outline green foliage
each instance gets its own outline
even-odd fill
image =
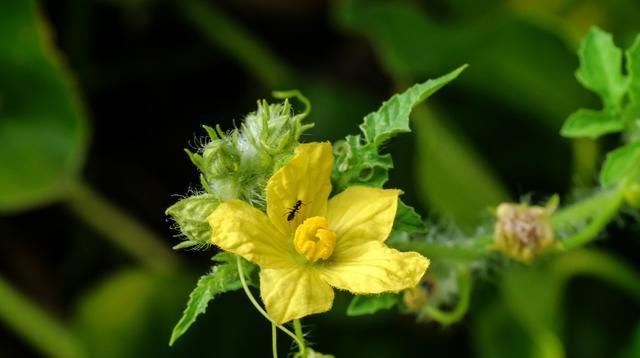
[[[542,113],[541,119],[549,121],[564,115],[561,108],[572,109],[575,90],[565,90],[565,83],[572,87],[571,76],[566,76],[562,69],[571,69],[565,58],[555,58],[562,47],[541,37],[526,25],[513,21],[487,21],[480,17],[475,21],[452,25],[437,22],[419,8],[410,4],[386,1],[371,2],[361,1],[346,1],[341,3],[336,14],[340,25],[365,37],[372,43],[384,67],[397,79],[423,78],[445,70],[450,64],[462,61],[472,63],[472,67],[455,84],[460,88],[501,99],[505,103],[514,104],[529,113]],[[416,110],[414,128],[416,132],[419,157],[414,163],[418,173],[418,189],[422,199],[436,211],[468,229],[479,223],[479,213],[487,207],[508,199],[509,195],[483,160],[464,139],[453,131],[454,127],[445,127],[430,105],[431,112]],[[551,78],[563,88],[562,103],[546,89]],[[536,59],[541,51],[553,57],[554,67],[546,66]],[[473,43],[484,43],[482,51],[474,51]],[[552,107],[545,105],[552,101],[557,104]]]
[[[209,301],[213,300],[218,294],[242,288],[235,255],[228,253],[220,253],[212,259],[220,264],[214,267],[210,273],[201,277],[191,294],[189,300],[181,318],[173,329],[169,345],[173,345],[178,338],[184,334],[195,321],[198,316],[206,311]],[[256,266],[244,260],[241,260],[245,274],[249,276],[255,271]]]
[[[258,110],[247,115],[240,127],[225,134],[220,128],[205,127],[210,140],[195,153],[187,152],[192,162],[201,172],[201,182],[204,189],[219,201],[234,199],[240,199],[257,206],[264,206],[264,188],[268,179],[292,154],[299,141],[299,136],[314,125],[301,123],[307,113],[294,115],[290,102],[286,99],[283,103],[269,104],[265,101],[258,101]]]
[[[580,66],[576,73],[577,78],[583,86],[597,93],[601,98],[605,108],[619,108],[623,97],[626,91],[628,82],[622,72],[622,51],[614,44],[612,36],[598,28],[594,26],[583,41],[578,52],[580,60]]]
[[[47,25],[37,14],[35,1],[1,1],[0,8],[1,19],[0,24],[0,121],[0,197],[0,212],[23,210],[49,202],[60,198],[75,179],[81,166],[85,153],[87,138],[87,123],[73,87],[69,74],[64,68],[54,48]]]
[[[213,211],[217,207],[218,203],[211,194],[203,194],[185,198],[177,202],[166,210],[166,215],[170,215],[179,227],[186,240],[173,249],[178,248],[207,245],[211,236],[211,229],[208,223],[207,218]]]
[[[638,174],[640,167],[640,142],[628,144],[609,153],[608,154],[600,175],[600,182],[605,187],[610,187],[620,182],[625,179]]]
[[[561,129],[561,135],[568,137],[581,137],[596,138],[605,134],[619,132],[624,129],[624,125],[623,118],[614,112],[597,111],[586,109],[580,109],[570,115],[566,122]]]
[[[115,273],[79,299],[74,316],[74,329],[88,350],[88,357],[104,358],[115,357],[129,358],[145,356],[162,357],[189,355],[184,350],[171,352],[166,344],[166,337],[176,314],[176,308],[180,305],[184,295],[188,293],[189,278],[176,274],[158,275],[142,270],[129,270]]]
[[[374,295],[363,295],[355,296],[351,301],[347,309],[347,316],[356,316],[373,314],[381,310],[389,309],[397,305],[400,301],[400,296],[395,293],[384,293],[386,294]]]
[[[441,77],[424,82],[413,86],[401,94],[394,95],[375,112],[368,114],[360,126],[362,134],[347,136],[344,141],[336,143],[335,148],[336,163],[332,175],[332,179],[336,191],[341,191],[352,185],[364,185],[380,187],[388,180],[388,170],[393,167],[391,156],[387,154],[380,154],[381,145],[387,140],[396,135],[402,133],[410,132],[409,123],[409,116],[413,108],[448,83],[455,79],[467,67],[465,65]]]
[[[335,163],[332,175],[334,190],[341,191],[352,185],[364,185],[376,187],[381,187],[388,179],[388,170],[394,166],[390,154],[380,154],[381,146],[389,139],[399,134],[410,132],[409,122],[412,109],[445,85],[455,79],[466,68],[466,64],[443,76],[413,86],[401,94],[394,95],[375,112],[368,114],[360,126],[362,134],[347,136],[344,141],[337,142],[334,146]],[[396,229],[412,232],[420,232],[426,229],[422,220],[412,207],[400,202],[396,219]]]
[[[599,95],[603,104],[603,109],[598,111],[586,109],[579,109],[568,118],[561,131],[562,136],[573,138],[582,137],[597,138],[605,134],[626,131],[630,138],[634,140],[638,118],[640,118],[640,36],[638,36],[631,48],[626,51],[627,76],[622,72],[622,51],[614,44],[612,36],[595,26],[584,39],[578,53],[580,61],[580,66],[576,73],[576,77],[583,86],[593,91]],[[630,101],[624,101],[627,93]]]
[[[397,213],[394,221],[393,228],[394,231],[397,231],[409,233],[426,233],[428,230],[426,225],[424,221],[421,217],[415,210],[415,209],[407,205],[399,199],[398,204]]]
[[[446,70],[451,63],[470,63],[472,68],[455,84],[482,98],[487,96],[524,113],[537,115],[539,122],[554,130],[567,113],[575,108],[575,104],[584,97],[571,75],[574,66],[572,56],[563,42],[554,35],[515,15],[506,12],[497,18],[494,11],[474,11],[472,16],[462,17],[460,13],[475,7],[470,2],[468,6],[460,4],[448,21],[438,21],[435,15],[414,4],[405,2],[349,0],[341,2],[336,13],[337,22],[346,29],[363,36],[370,41],[385,68],[397,78],[406,79],[427,77]],[[548,90],[551,82],[555,90]],[[541,60],[540,54],[544,54],[544,61]],[[457,4],[446,4],[453,7]]]
[[[207,142],[196,153],[186,150],[187,155],[200,172],[200,183],[205,193],[184,198],[166,210],[166,214],[171,216],[178,225],[181,233],[187,240],[173,248],[178,249],[196,246],[206,246],[210,237],[210,229],[206,219],[219,202],[233,199],[241,199],[257,207],[264,207],[265,203],[264,189],[268,180],[277,169],[289,159],[299,142],[300,135],[314,125],[301,123],[307,115],[309,108],[303,113],[294,115],[290,102],[286,100],[281,103],[269,104],[265,101],[258,101],[258,110],[247,115],[240,127],[226,133],[219,127],[213,128],[204,125],[209,137]],[[308,104],[307,100],[295,90],[284,94],[298,97]]]
[[[629,92],[630,100],[635,103],[640,103],[640,35],[637,35],[635,40],[633,44],[626,52],[626,59],[627,73],[630,79],[628,91]]]

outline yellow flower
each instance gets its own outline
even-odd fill
[[[239,255],[260,266],[260,292],[268,313],[275,322],[282,323],[311,314],[330,311],[334,297],[333,287],[359,294],[378,294],[384,292],[397,292],[417,285],[429,265],[429,261],[418,253],[396,251],[383,244],[391,231],[396,212],[399,190],[386,190],[360,186],[354,186],[328,200],[331,189],[330,176],[333,165],[333,157],[330,143],[308,143],[297,147],[294,157],[271,177],[267,185],[267,214],[239,200],[232,200],[222,203],[208,218],[213,233],[210,240],[222,249]]]

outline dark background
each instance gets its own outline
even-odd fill
[[[210,1],[213,6],[256,37],[282,61],[296,78],[279,78],[267,84],[227,49],[213,43],[177,1],[61,0],[41,2],[41,10],[55,34],[54,41],[74,74],[91,122],[91,142],[83,171],[84,179],[98,192],[157,233],[168,248],[179,241],[163,211],[197,183],[197,172],[182,150],[204,133],[199,126],[219,124],[228,129],[256,108],[255,100],[270,97],[270,90],[297,87],[310,96],[314,109],[309,119],[317,124],[305,140],[335,140],[355,131],[362,117],[403,86],[438,75],[468,62],[467,79],[451,84],[429,101],[443,114],[445,125],[481,157],[514,199],[527,195],[542,198],[556,192],[565,195],[573,188],[572,143],[557,134],[563,120],[578,107],[598,107],[598,101],[572,78],[578,63],[575,52],[579,38],[595,23],[614,33],[619,45],[629,45],[636,30],[640,5],[631,2],[559,1],[562,5],[492,1],[484,2],[460,1],[400,2],[456,34],[452,39],[442,35],[420,41],[435,64],[420,70],[402,70],[385,60],[393,50],[347,26],[336,16],[343,3],[318,1]],[[55,204],[0,218],[0,272],[34,302],[77,330],[97,356],[268,356],[270,344],[270,328],[240,292],[222,295],[210,304],[208,311],[172,349],[167,347],[169,335],[198,276],[208,270],[213,250],[175,252],[184,269],[165,277],[151,275],[71,213],[65,204]],[[493,356],[490,346],[504,348],[503,356],[526,355],[526,337],[511,320],[504,320],[504,342],[482,338],[482,319],[499,295],[495,277],[477,281],[470,316],[462,323],[445,328],[432,323],[415,323],[414,317],[388,312],[361,318],[344,318],[348,295],[338,296],[333,312],[304,320],[319,350],[342,357]],[[563,303],[565,324],[562,338],[568,355],[582,357],[614,356],[628,349],[640,315],[637,301],[605,283],[589,278],[573,280]],[[416,148],[420,145],[412,135],[402,135],[387,146],[396,163],[388,186],[403,188],[406,200],[430,218],[437,214],[420,193],[422,183],[416,177]],[[594,244],[639,268],[638,227],[631,215],[625,215],[604,240]],[[0,327],[1,356],[16,357],[38,354],[5,326]],[[539,79],[552,102],[542,103],[536,98],[512,97],[524,92],[512,86],[531,86],[532,94],[541,89],[527,78]],[[517,70],[489,73],[501,69],[492,56],[514,64]],[[445,56],[438,55],[459,39],[464,45]],[[601,152],[617,143],[617,137],[601,142]],[[289,342],[282,336],[279,349],[284,357]],[[483,26],[492,29],[488,38],[478,35]],[[502,46],[491,46],[489,39],[504,40]],[[510,42],[509,33],[525,34]],[[574,19],[581,11],[590,16]],[[501,90],[483,89],[490,84]]]

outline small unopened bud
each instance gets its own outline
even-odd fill
[[[428,303],[430,295],[431,297],[435,290],[435,278],[429,275],[425,275],[422,279],[418,286],[413,288],[407,289],[403,292],[403,301],[408,311],[413,312],[417,312],[421,311],[424,306]]]
[[[546,207],[536,206],[530,206],[525,204],[503,203],[499,205],[496,211],[497,216],[497,220],[494,231],[494,239],[495,247],[506,255],[514,259],[527,263],[531,262],[534,258],[544,252],[554,241],[554,233],[549,217],[557,205],[557,197],[554,197]]]

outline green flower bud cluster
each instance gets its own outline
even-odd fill
[[[265,207],[265,186],[272,174],[286,162],[293,153],[299,142],[300,135],[314,125],[301,123],[309,112],[308,101],[296,91],[281,94],[285,97],[292,93],[308,106],[304,112],[296,115],[290,103],[286,98],[282,103],[270,104],[263,100],[258,102],[258,110],[247,115],[239,127],[225,133],[219,126],[215,128],[204,126],[209,136],[208,141],[195,152],[185,150],[192,162],[200,172],[200,183],[203,189],[197,194],[183,199],[170,207],[166,213],[173,218],[182,234],[187,240],[175,248],[207,245],[210,237],[210,231],[207,221],[208,216],[220,202],[232,199],[239,199],[247,202],[256,207]]]

